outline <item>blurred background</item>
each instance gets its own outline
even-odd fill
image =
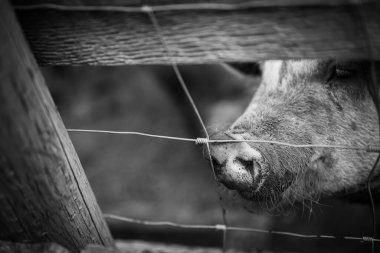
[[[81,133],[69,133],[103,212],[149,221],[170,221],[188,224],[223,224],[217,188],[222,194],[222,203],[227,209],[228,225],[287,231],[308,234],[330,234],[340,236],[359,236],[371,234],[370,205],[338,200],[324,200],[319,203],[307,203],[273,216],[259,210],[254,213],[246,211],[243,204],[234,199],[233,195],[217,187],[207,162],[202,155],[202,148],[192,143],[136,136]],[[136,131],[154,134],[194,138],[204,136],[200,125],[170,66],[129,66],[125,67],[51,67],[42,69],[53,98],[67,128],[125,131]],[[220,65],[180,65],[180,69],[210,132],[227,127],[244,111],[260,81],[260,71],[255,63],[228,67]],[[230,232],[228,236],[228,248],[249,252],[283,251],[304,252],[370,252],[370,243],[343,240],[315,239],[306,239],[245,232]],[[156,228],[113,221],[108,221],[115,237],[133,241],[137,240],[202,247],[221,247],[221,232],[177,229]]]

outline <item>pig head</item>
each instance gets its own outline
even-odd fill
[[[367,87],[371,81],[370,66],[368,62],[323,60],[290,60],[284,61],[273,60],[262,63],[262,81],[245,112],[227,129],[213,134],[210,139],[265,140],[278,141],[299,144],[325,144],[355,146],[375,145],[379,143],[378,119],[374,103]],[[363,151],[347,150],[331,148],[299,148],[263,143],[234,142],[236,143],[210,143],[210,154],[217,179],[226,187],[237,192],[244,199],[265,204],[269,209],[306,200],[315,200],[325,196],[358,191],[364,187],[371,168],[376,158],[376,154]]]

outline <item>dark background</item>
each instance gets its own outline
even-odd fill
[[[71,137],[101,208],[103,212],[139,219],[153,221],[170,221],[188,224],[222,224],[221,211],[211,170],[202,156],[202,149],[191,142],[174,141],[137,136],[78,133],[70,133]],[[136,131],[164,135],[194,138],[203,136],[200,125],[176,79],[171,68],[167,66],[134,66],[132,67],[65,67],[43,68],[47,83],[67,128],[114,130],[119,131]],[[323,200],[320,204],[312,203],[312,208],[310,213],[310,202],[277,215],[269,215],[259,210],[256,214],[247,212],[239,203],[230,198],[224,198],[223,202],[227,207],[228,225],[288,231],[309,234],[331,234],[339,236],[354,236],[371,235],[371,218],[369,205],[337,200]],[[181,71],[199,108],[208,128],[212,131],[223,128],[234,121],[242,112],[249,102],[260,79],[254,65],[245,65],[240,67],[253,74],[249,76],[240,75],[229,69],[215,65],[181,66]],[[240,250],[251,251],[257,250],[311,252],[370,252],[370,243],[363,243],[356,241],[321,239],[306,239],[245,232],[231,232],[228,236],[228,247]],[[199,246],[219,247],[221,243],[220,232],[146,227],[111,221],[110,225],[115,237],[133,240],[143,240]]]

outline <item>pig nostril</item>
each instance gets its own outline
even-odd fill
[[[235,158],[235,162],[236,161],[243,165],[243,166],[247,171],[252,170],[254,165],[254,161],[252,160],[245,160],[241,158]]]
[[[221,165],[217,159],[215,157],[211,156],[211,163],[215,166],[217,167],[221,166]]]

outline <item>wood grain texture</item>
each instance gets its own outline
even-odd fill
[[[360,1],[354,0],[79,0],[34,0],[32,4],[47,4],[45,3],[81,6],[97,6],[101,5],[106,6],[133,6],[137,7],[145,5],[156,6],[165,6],[183,4],[224,4],[241,5],[253,7],[276,7],[299,6],[335,6],[350,5],[362,3],[375,3],[379,0],[364,0]],[[11,0],[14,5],[26,6],[31,4],[30,0]]]
[[[156,12],[157,19],[162,27],[164,37],[178,63],[214,63],[219,61],[232,62],[246,62],[266,59],[311,58],[369,58],[364,24],[361,20],[358,7],[352,4],[339,5],[349,1],[338,0],[330,1],[299,0],[275,1],[268,1],[254,0],[258,7],[244,10],[228,11],[197,10],[165,11]],[[111,65],[134,64],[168,64],[167,56],[157,34],[145,13],[127,13],[111,11],[62,11],[43,9],[39,10],[18,10],[17,14],[27,38],[40,65]],[[373,57],[380,60],[380,1],[371,1],[363,5],[373,47]],[[99,1],[80,1],[81,4],[95,5],[138,6],[148,3],[152,5],[177,3],[201,2],[185,0],[180,1],[168,0],[142,1],[135,0],[125,1]],[[39,3],[63,3],[58,0],[40,0]],[[244,1],[223,0],[215,2],[224,3],[240,3]],[[28,5],[28,1],[18,1],[13,2],[18,6]],[[78,5],[78,1],[64,1],[66,5]],[[289,7],[274,7],[277,5]]]
[[[90,243],[111,246],[113,242],[97,203],[66,130],[52,100],[43,78],[22,34],[19,26],[9,4],[5,0],[0,0],[0,7],[0,123],[0,239],[12,241],[27,242],[54,241],[76,252]]]

